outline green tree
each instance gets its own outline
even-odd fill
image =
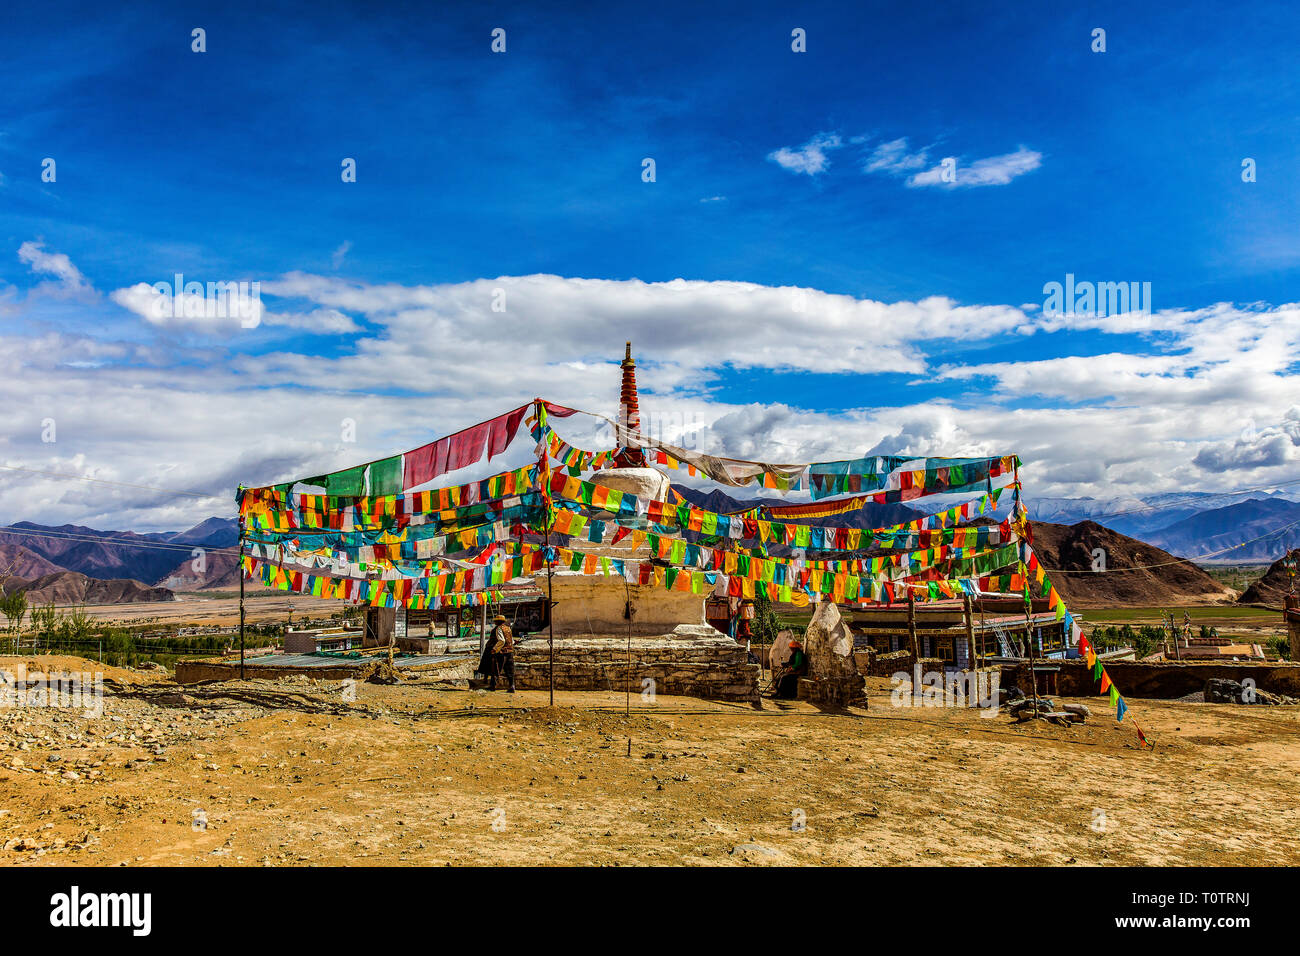
[[[761,645],[771,645],[775,641],[780,628],[780,624],[771,601],[761,588],[755,588],[755,614],[752,624],[752,632],[754,641]]]
[[[37,606],[32,609],[31,616],[31,625],[38,646],[42,646],[48,649],[52,648],[57,631],[58,613],[52,598],[45,607]]]
[[[14,651],[17,652],[17,640],[23,618],[27,610],[27,599],[25,591],[17,589],[0,598],[0,612],[6,617],[8,625],[7,630],[13,639]]]

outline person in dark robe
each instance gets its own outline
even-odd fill
[[[498,679],[503,677],[507,683],[508,693],[515,694],[514,653],[514,635],[503,614],[497,614],[494,619],[495,624],[488,645],[491,650],[492,663],[489,678],[489,690],[495,691]]]

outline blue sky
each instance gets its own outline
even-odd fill
[[[7,104],[0,116],[0,328],[10,346],[59,340],[47,366],[24,351],[10,365],[24,401],[0,454],[7,461],[159,481],[158,465],[126,446],[166,448],[170,429],[115,423],[116,445],[40,447],[29,436],[55,402],[72,433],[102,434],[70,396],[156,388],[158,406],[222,404],[251,419],[292,390],[305,409],[389,393],[364,450],[314,438],[280,464],[305,469],[402,448],[541,389],[558,400],[600,399],[600,378],[563,371],[617,359],[624,336],[635,338],[647,381],[664,406],[709,423],[756,404],[811,414],[821,450],[844,442],[846,457],[883,441],[1027,447],[1060,476],[1098,451],[1072,452],[1064,430],[1096,431],[1115,449],[1135,440],[1177,447],[1147,467],[1118,452],[1092,481],[1041,481],[1044,492],[1101,493],[1108,482],[1153,490],[1294,477],[1289,411],[1300,399],[1294,365],[1262,358],[1292,342],[1300,265],[1300,72],[1294,68],[1300,17],[1288,4],[1088,5],[841,4],[585,4],[554,13],[534,5],[138,4],[123,10],[59,3],[6,10],[0,55]],[[262,280],[268,309],[293,318],[246,333],[145,322],[120,293],[179,273],[199,281]],[[723,323],[707,307],[716,283],[813,289],[814,300],[989,308],[994,318],[911,335],[906,309],[866,311],[822,340],[815,316],[784,328],[767,305]],[[1043,285],[1070,272],[1085,280],[1150,282],[1158,323],[1042,322]],[[545,321],[555,302],[522,301],[503,317],[469,309],[455,291],[533,274],[621,283],[569,301],[576,333],[557,338]],[[396,371],[384,348],[422,328],[410,310],[433,309],[428,328],[474,341],[454,354],[473,374]],[[694,282],[698,354],[684,357],[691,326],[663,319],[632,283]],[[1240,448],[1241,473],[1210,472],[1193,462],[1212,443],[1221,466],[1251,421],[1277,448]],[[711,439],[720,451],[762,450],[749,436],[720,427]],[[1067,395],[1057,386],[1091,363],[1098,382]],[[501,369],[500,342],[545,375]],[[928,183],[947,157],[956,162],[957,184]],[[31,516],[0,494],[0,518]],[[262,428],[267,447],[303,437]],[[340,181],[342,158],[357,160],[357,182]],[[40,181],[43,158],[57,161],[57,182]],[[191,52],[192,28],[205,29],[207,52]],[[792,29],[806,30],[807,53],[791,51]],[[506,29],[506,53],[490,52],[495,27]],[[409,292],[402,315],[391,310],[393,288]],[[1245,157],[1257,163],[1257,182],[1241,181]],[[855,341],[881,345],[838,362]],[[1106,52],[1091,51],[1096,27],[1106,30]],[[642,181],[644,158],[654,158],[656,181]]]

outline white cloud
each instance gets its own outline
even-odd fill
[[[223,294],[209,291],[205,285],[202,292],[185,290],[172,291],[169,283],[150,284],[142,282],[114,291],[109,295],[112,301],[158,327],[178,328],[206,332],[241,328],[250,329],[258,327],[264,319],[264,307],[252,284],[245,283],[245,288]]]
[[[1300,306],[1174,310],[1077,329],[1011,305],[962,305],[942,297],[888,303],[820,292],[736,282],[605,280],[536,275],[437,285],[372,284],[293,272],[262,284],[264,324],[311,332],[277,337],[277,351],[247,355],[243,332],[215,345],[210,334],[229,326],[164,324],[168,334],[137,341],[154,323],[105,324],[92,332],[43,331],[10,336],[0,354],[0,463],[97,475],[111,480],[220,494],[208,502],[0,471],[0,521],[78,522],[109,527],[181,527],[214,512],[232,513],[234,485],[287,479],[390,455],[540,396],[603,413],[614,413],[624,340],[633,340],[645,412],[666,438],[728,456],[791,462],[894,452],[913,455],[1021,453],[1029,495],[1112,495],[1121,484],[1135,492],[1222,488],[1225,476],[1257,486],[1294,477],[1300,446],[1300,381],[1292,357],[1300,352]],[[574,443],[606,448],[609,436],[597,423],[576,418],[555,423]],[[996,346],[992,361],[956,363],[949,352],[954,340]],[[1095,347],[1109,333],[1146,336],[1148,347],[1121,353]],[[137,284],[113,295],[139,316],[156,293]],[[727,369],[741,370],[750,389],[735,401],[721,387],[737,380]],[[867,376],[901,371],[922,385],[911,389]],[[40,441],[45,417],[57,421],[57,443]],[[357,442],[341,440],[344,419],[356,422]],[[506,312],[492,311],[497,289],[505,291]],[[1238,437],[1250,422],[1260,423],[1252,440]],[[823,373],[847,374],[836,391]],[[39,301],[17,304],[38,318]]]
[[[940,186],[945,188],[974,187],[1009,184],[1013,179],[1039,168],[1042,160],[1041,153],[1027,149],[1022,146],[1015,152],[978,160],[968,164],[960,163],[956,157],[950,157],[929,169],[910,176],[905,184],[910,187]],[[945,178],[945,162],[951,170],[955,165],[955,180],[949,181],[951,177]]]
[[[863,165],[863,172],[881,172],[899,175],[924,167],[927,161],[927,153],[925,149],[915,153],[908,152],[908,140],[904,137],[876,146]]]
[[[1232,443],[1216,443],[1202,448],[1193,459],[1193,464],[1207,472],[1218,473],[1283,465],[1300,459],[1295,450],[1295,443],[1285,434],[1274,432],[1266,435],[1262,434],[1250,440],[1242,439]]]
[[[352,247],[351,240],[344,240],[334,251],[331,256],[331,262],[333,269],[338,270],[341,266],[344,259]]]
[[[782,147],[770,153],[767,158],[789,171],[814,176],[825,171],[829,164],[828,152],[840,148],[843,144],[839,134],[823,132],[815,135],[801,148]]]
[[[241,330],[251,330],[264,326],[308,330],[325,333],[354,333],[360,328],[351,317],[335,308],[316,308],[304,313],[273,312],[266,309],[260,295],[260,283],[249,283],[224,295],[221,290],[183,291],[175,296],[166,282],[155,286],[142,282],[126,288],[116,290],[108,297],[115,303],[158,327],[209,334]]]
[[[41,283],[38,287],[43,292],[63,296],[79,296],[92,295],[94,290],[90,283],[65,254],[45,251],[43,242],[26,241],[19,247],[18,258],[36,275],[53,276],[55,280]]]

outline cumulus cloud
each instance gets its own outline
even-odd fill
[[[228,328],[257,328],[263,321],[263,307],[258,286],[247,282],[232,282],[226,283],[185,283],[185,289],[173,289],[170,283],[161,282],[152,285],[142,282],[109,294],[112,301],[156,326],[190,328],[202,331],[215,331]]]
[[[839,134],[823,132],[815,135],[803,146],[798,148],[782,147],[768,154],[767,158],[789,171],[814,176],[823,172],[828,168],[829,160],[827,153],[844,145]]]
[[[217,495],[208,502],[0,472],[0,520],[70,521],[109,527],[180,527],[216,512],[232,513],[234,484],[284,480],[388,456],[542,395],[566,405],[613,414],[624,340],[632,339],[643,392],[643,416],[664,439],[716,454],[792,462],[883,453],[969,455],[1020,453],[1029,495],[1112,495],[1120,485],[1135,493],[1221,487],[1248,468],[1252,485],[1293,478],[1300,440],[1299,380],[1291,357],[1300,352],[1300,306],[1215,306],[1093,327],[1084,341],[1073,328],[1013,305],[961,304],[942,297],[895,302],[739,282],[604,280],[535,275],[424,285],[374,284],[293,272],[262,284],[261,327],[282,326],[279,337],[209,334],[232,326],[150,321],[144,314],[158,292],[144,283],[117,292],[106,310],[124,307],[142,319],[77,333],[37,323],[0,351],[0,462]],[[555,423],[565,437],[589,448],[608,447],[611,437],[600,421],[578,417]],[[769,375],[770,371],[844,375],[842,391],[808,392],[799,374]],[[967,364],[952,359],[952,342],[989,344],[998,359]],[[1148,347],[1096,355],[1098,335],[1143,336]],[[1249,441],[1238,434],[1250,420],[1271,423]],[[57,422],[58,442],[41,442],[41,421]],[[1051,358],[1034,360],[1035,342],[1051,335]],[[515,462],[499,460],[481,467],[483,475]],[[737,369],[745,373],[747,387],[734,392]],[[527,461],[527,441],[509,453]]]
[[[113,302],[158,327],[179,330],[189,330],[205,334],[255,329],[263,326],[305,330],[327,333],[351,333],[359,330],[357,323],[349,316],[335,308],[315,308],[303,313],[268,311],[261,298],[261,282],[209,283],[192,291],[187,287],[176,294],[169,283],[148,284],[143,282],[112,292],[109,297]]]
[[[1282,465],[1297,458],[1292,451],[1296,444],[1285,434],[1276,433],[1267,435],[1261,435],[1254,440],[1215,444],[1202,448],[1193,460],[1193,464],[1206,471],[1220,473],[1232,470],[1254,469]]]

